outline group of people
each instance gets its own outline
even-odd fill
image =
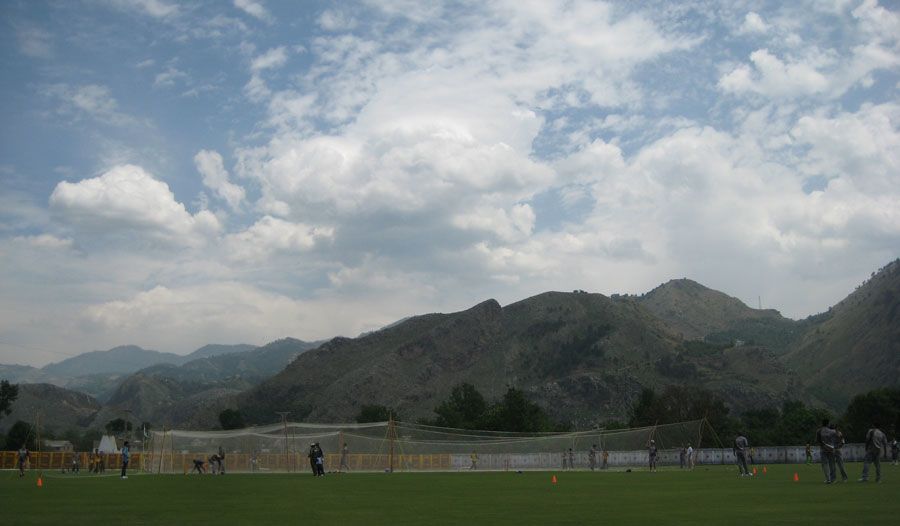
[[[211,455],[204,461],[202,458],[198,459],[193,459],[193,466],[191,473],[196,472],[199,474],[209,473],[223,475],[225,474],[225,463],[224,465],[225,453],[223,448],[219,445],[217,452]],[[207,468],[207,463],[209,467]]]
[[[825,484],[832,484],[836,482],[839,471],[842,482],[847,482],[849,478],[843,460],[843,449],[846,443],[843,433],[832,423],[826,417],[816,432],[816,439],[820,452],[820,460],[825,479]],[[874,463],[876,475],[876,482],[880,482],[882,477],[881,464],[881,458],[886,456],[890,447],[893,464],[897,464],[900,451],[896,438],[890,444],[877,421],[867,432],[865,438],[865,454],[861,476],[857,482],[868,482],[870,465]],[[740,435],[734,440],[733,450],[739,470],[741,476],[751,476],[747,466],[747,453],[749,449],[749,441],[745,436]],[[811,444],[807,444],[805,450],[807,464],[811,464],[813,460]]]
[[[315,442],[310,445],[308,456],[310,461],[310,465],[314,476],[325,476],[324,465],[324,460],[325,454],[318,442]]]
[[[588,451],[588,462],[589,468],[592,472],[598,468],[598,458],[601,462],[600,469],[608,469],[609,450],[600,450],[595,443]],[[561,453],[561,465],[563,470],[572,470],[576,469],[576,462],[574,448],[569,448]]]

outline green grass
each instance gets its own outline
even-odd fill
[[[333,475],[318,479],[306,474],[198,476],[168,475],[131,475],[127,481],[114,476],[66,475],[45,472],[43,488],[37,488],[35,472],[20,480],[14,472],[0,472],[3,524],[274,524],[278,522],[323,524],[538,524],[542,525],[573,524],[776,524],[897,524],[900,505],[896,492],[900,486],[900,468],[883,464],[885,483],[824,485],[818,466],[770,465],[767,475],[740,479],[733,467],[699,467],[694,473],[668,469],[654,474],[646,472],[556,472],[558,484],[551,484],[551,472],[507,473],[417,473]],[[858,478],[861,465],[849,464],[851,480]],[[793,472],[799,472],[800,482],[792,482]]]

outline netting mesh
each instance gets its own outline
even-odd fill
[[[150,473],[188,473],[201,461],[205,467],[238,472],[290,472],[310,470],[309,452],[311,444],[318,443],[324,453],[325,471],[427,471],[475,469],[484,470],[517,470],[611,468],[646,466],[648,457],[647,446],[652,439],[659,450],[659,464],[677,464],[683,447],[689,444],[698,447],[709,425],[702,420],[640,428],[613,430],[598,429],[560,433],[519,433],[465,430],[392,421],[362,424],[319,424],[291,422],[236,430],[207,432],[175,430],[151,432],[141,468]],[[215,457],[219,451],[225,455],[220,466]]]

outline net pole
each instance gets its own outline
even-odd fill
[[[392,413],[389,413],[389,423],[388,427],[389,443],[389,472],[393,474],[394,460],[394,448],[395,430],[395,426]]]
[[[342,428],[339,432],[338,448],[339,456],[339,460],[338,473],[342,473],[342,470],[344,458],[344,448],[343,450],[344,444],[343,431]]]

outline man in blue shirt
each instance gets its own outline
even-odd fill
[[[130,459],[130,455],[129,442],[125,440],[121,453],[122,462],[121,475],[121,479],[127,479],[127,469]]]

